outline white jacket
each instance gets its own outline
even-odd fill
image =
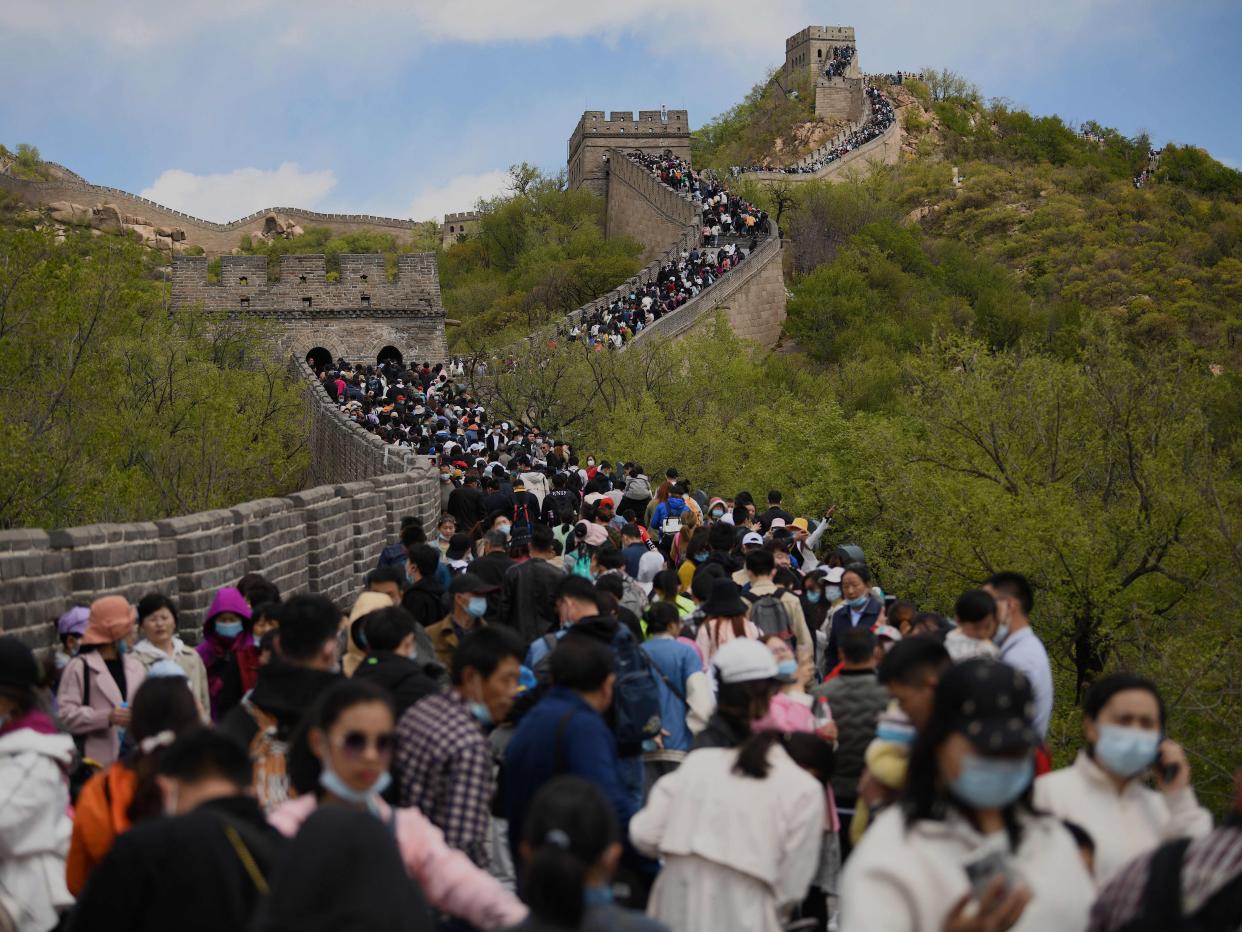
[[[1138,779],[1130,780],[1120,793],[1110,778],[1084,749],[1071,766],[1042,776],[1035,783],[1035,805],[1059,818],[1076,822],[1092,836],[1095,844],[1095,876],[1101,888],[1131,859],[1152,850],[1165,841],[1183,837],[1200,837],[1212,831],[1211,813],[1199,805],[1192,787],[1167,795],[1149,788]]]
[[[58,912],[71,906],[74,901],[66,886],[65,863],[72,827],[68,814],[69,796],[64,772],[74,757],[73,738],[63,734],[43,734],[28,728],[19,728],[0,738],[0,895],[10,909],[18,908],[15,919],[19,932],[44,932],[55,927],[59,920]]]
[[[907,828],[904,813],[894,805],[876,819],[846,862],[842,879],[840,925],[842,932],[938,932],[952,908],[971,888],[962,862],[972,851],[985,844],[985,838],[958,812],[952,808],[944,821],[922,820]],[[1012,869],[1033,894],[1013,932],[1079,932],[1086,929],[1095,889],[1070,833],[1055,818],[1019,814],[1023,840],[1011,860]]]
[[[629,823],[630,837],[639,852],[665,860],[652,892],[647,912],[679,932],[720,932],[733,929],[749,932],[781,932],[780,913],[804,898],[817,867],[824,825],[824,792],[821,785],[793,762],[779,745],[769,751],[770,772],[762,781],[733,772],[737,750],[709,748],[692,751],[677,770],[657,781],[645,806]]]

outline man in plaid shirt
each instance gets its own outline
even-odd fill
[[[401,806],[415,806],[443,831],[448,845],[464,852],[477,866],[487,869],[491,831],[491,808],[495,785],[495,763],[483,730],[505,719],[517,694],[523,645],[510,630],[498,627],[483,627],[463,639],[453,654],[450,686],[415,703],[403,714],[397,728],[396,762],[399,781]]]

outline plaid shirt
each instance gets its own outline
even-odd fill
[[[397,728],[396,766],[399,776],[400,806],[414,806],[443,831],[447,845],[462,851],[479,867],[488,867],[491,826],[491,807],[495,785],[493,756],[483,733],[460,694],[450,688],[419,700],[403,714]]]

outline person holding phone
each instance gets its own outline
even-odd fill
[[[1146,853],[1168,840],[1206,835],[1212,828],[1212,817],[1197,801],[1185,752],[1180,745],[1165,737],[1166,709],[1155,683],[1129,673],[1115,673],[1097,680],[1088,691],[1083,706],[1086,745],[1072,765],[1041,777],[1036,783],[1035,799],[1037,807],[1082,826],[1094,839],[1096,881],[1102,888],[1130,859]]]
[[[932,712],[911,750],[905,792],[898,803],[887,808],[876,818],[845,865],[841,889],[840,929],[852,932],[1000,932],[1004,930],[1080,932],[1086,928],[1095,890],[1072,836],[1059,819],[1037,811],[1032,804],[1033,757],[1039,737],[1033,725],[1034,706],[1030,684],[1022,673],[996,660],[978,658],[946,668],[936,687]]]

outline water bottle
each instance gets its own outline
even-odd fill
[[[126,728],[117,726],[118,750],[118,757],[124,756],[128,750],[128,736]],[[128,703],[123,701],[119,704],[118,708],[123,709],[129,709]]]
[[[815,727],[817,731],[833,720],[827,697],[821,696],[817,698],[813,711],[813,716]]]

